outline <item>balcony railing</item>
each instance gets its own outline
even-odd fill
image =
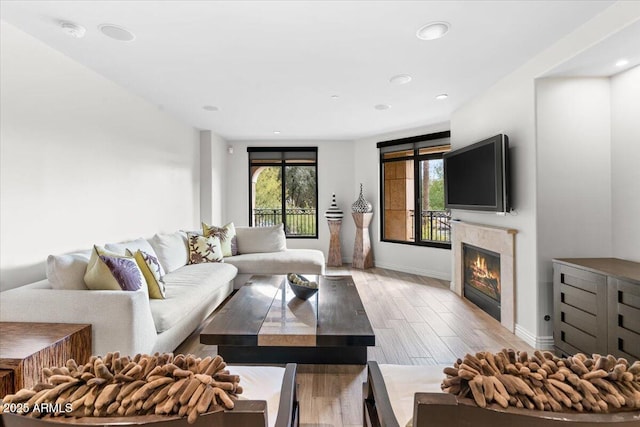
[[[316,232],[316,210],[312,208],[290,208],[286,210],[286,218],[285,231],[287,236],[315,236]],[[253,226],[258,227],[272,226],[283,222],[282,210],[277,208],[260,208],[253,210]]]
[[[450,212],[444,211],[434,211],[429,210],[421,212],[421,241],[428,241],[448,243],[451,241]],[[410,211],[411,225],[412,229],[410,235],[414,235],[413,231],[414,217],[414,211]]]

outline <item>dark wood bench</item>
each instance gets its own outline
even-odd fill
[[[151,416],[88,418],[66,418],[60,417],[39,419],[13,414],[4,413],[0,415],[0,427],[48,427],[66,425],[95,426],[134,425],[147,425],[155,427],[199,427],[212,426],[267,427],[267,403],[263,400],[237,400],[233,410],[227,410],[200,415],[195,424],[188,424],[186,417]],[[296,374],[297,364],[286,364],[280,395],[279,405],[274,427],[299,427],[299,407],[297,395]]]
[[[513,426],[524,427],[591,427],[618,426],[623,427],[640,426],[640,410],[607,414],[552,412],[510,408],[504,409],[495,404],[484,408],[478,407],[472,399],[460,398],[448,393],[424,393],[416,392],[414,398],[413,427],[509,427]],[[368,364],[367,382],[363,386],[363,402],[364,416],[363,425],[370,427],[402,427],[395,418],[383,376],[377,363],[371,360]]]

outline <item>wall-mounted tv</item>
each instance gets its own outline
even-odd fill
[[[509,160],[508,137],[502,133],[493,137],[447,153],[443,156],[444,164],[445,206],[449,209],[459,209],[485,211],[506,212],[511,209],[509,198]]]

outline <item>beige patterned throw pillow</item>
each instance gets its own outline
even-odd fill
[[[206,237],[195,233],[187,233],[187,237],[189,252],[189,264],[194,264],[212,262],[224,262],[219,237],[211,236]]]
[[[238,254],[236,234],[234,223],[230,222],[222,227],[213,226],[202,222],[203,236],[214,236],[219,238],[221,243],[222,253],[224,257],[234,256]]]

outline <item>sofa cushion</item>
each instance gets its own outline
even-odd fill
[[[195,264],[211,262],[224,262],[220,240],[217,236],[210,236],[206,237],[199,234],[187,233],[187,238],[189,253],[189,259],[188,264]]]
[[[263,400],[267,402],[267,415],[268,427],[274,427],[278,413],[282,383],[284,379],[285,368],[280,367],[262,366],[228,366],[229,372],[233,375],[239,375],[243,389],[243,393],[239,395],[239,399],[256,400]]]
[[[163,277],[166,293],[165,299],[154,299],[150,300],[151,313],[158,333],[168,330],[191,312],[193,308],[199,306],[204,301],[210,298],[212,293],[223,287],[233,280],[237,273],[237,269],[233,266],[225,263],[204,263],[184,266],[167,274]]]
[[[263,253],[268,252],[276,252],[286,250],[286,239],[282,223],[277,225],[270,227],[236,227],[236,231],[238,250],[239,254]]]
[[[84,280],[84,276],[86,271],[91,254],[90,250],[59,255],[49,255],[47,259],[46,276],[53,289],[62,290],[86,290],[88,289]]]
[[[188,253],[186,233],[182,232],[177,232],[169,234],[156,234],[148,241],[154,250],[160,263],[164,269],[165,273],[169,273],[187,264],[188,260]]]
[[[379,364],[379,366],[385,383],[394,415],[400,426],[405,426],[409,424],[413,418],[414,402],[414,396],[416,392],[442,392],[440,385],[446,376],[443,372],[444,366],[410,366]]]
[[[310,249],[291,249],[278,252],[258,253],[243,254],[225,258],[225,262],[233,265],[237,267],[239,273],[272,274],[298,273],[317,274],[322,274],[324,271],[324,256],[321,251]]]
[[[142,238],[138,238],[130,241],[118,243],[108,243],[104,246],[106,250],[110,251],[114,253],[122,255],[126,255],[126,251],[129,250],[132,254],[139,250],[143,251],[157,258],[157,255],[155,251],[148,241]]]

